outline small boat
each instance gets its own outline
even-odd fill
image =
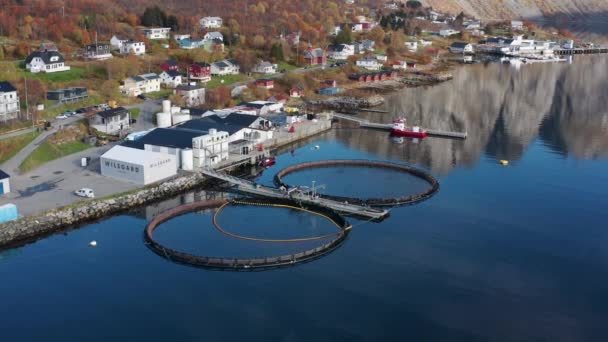
[[[418,126],[408,127],[406,125],[406,119],[397,119],[399,120],[394,120],[392,125],[391,132],[394,136],[401,136],[419,138],[425,138],[427,135],[427,131],[423,130]]]
[[[259,161],[259,165],[265,167],[269,167],[275,164],[275,158],[273,157],[266,157]]]

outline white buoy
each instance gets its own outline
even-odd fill
[[[94,240],[89,243],[89,244],[91,247],[95,247],[97,246],[97,242]]]
[[[320,147],[321,146],[317,145],[316,144],[315,149],[320,149]]]

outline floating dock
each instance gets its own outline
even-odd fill
[[[558,49],[554,50],[554,54],[559,55],[566,55],[587,54],[591,54],[608,53],[608,47],[597,47],[593,48],[584,48],[562,49]]]
[[[393,127],[391,124],[375,123],[370,122],[367,120],[357,118],[349,115],[338,113],[334,113],[332,117],[341,119],[358,123],[360,127],[364,128],[368,128],[384,130],[389,130]],[[426,131],[428,135],[432,136],[463,139],[467,139],[467,132],[456,132],[427,129],[421,128]]]

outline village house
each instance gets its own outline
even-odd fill
[[[20,106],[19,97],[16,88],[14,88],[12,84],[6,81],[0,81],[0,122],[5,122],[17,119],[20,113]]]
[[[221,28],[223,24],[223,22],[222,18],[218,17],[203,17],[199,22],[200,26],[207,29],[212,28]]]
[[[168,39],[170,38],[170,34],[171,28],[146,28],[142,30],[146,38],[153,40],[160,39]]]
[[[311,65],[322,65],[326,63],[327,57],[326,53],[325,52],[322,48],[314,48],[316,49],[308,48],[304,53],[304,57],[306,64]]]
[[[208,40],[212,40],[217,39],[223,42],[223,37],[222,33],[215,31],[211,32],[208,32],[204,35],[203,39]]]
[[[252,72],[256,73],[267,74],[273,74],[277,73],[278,66],[277,64],[273,64],[267,61],[262,61],[253,67]]]
[[[123,106],[98,112],[89,118],[89,126],[105,134],[116,135],[129,129],[130,125],[130,113]]]
[[[274,88],[274,80],[272,79],[258,79],[255,81],[255,85],[258,87],[264,88],[266,89],[270,89]]]
[[[178,42],[181,40],[186,39],[190,39],[191,37],[191,35],[189,34],[174,34],[173,37],[174,40]]]
[[[123,54],[144,55],[146,51],[146,47],[144,42],[140,42],[131,40],[130,41],[124,42],[120,48],[120,53]]]
[[[159,76],[161,83],[162,84],[169,88],[175,88],[183,83],[182,76],[178,71],[170,70],[166,71],[163,71]]]
[[[472,44],[464,42],[455,42],[450,45],[449,50],[450,52],[455,53],[465,54],[468,53],[473,53],[473,48]]]
[[[339,44],[337,45],[332,45],[328,47],[328,57],[335,60],[345,60],[349,57],[354,55],[355,54],[354,45],[344,44]]]
[[[205,88],[194,83],[187,85],[180,85],[175,88],[174,93],[178,95],[184,99],[186,106],[199,106],[205,104]]]
[[[332,96],[336,95],[342,91],[342,89],[341,88],[333,87],[328,87],[318,90],[318,94],[328,96]]]
[[[381,69],[382,65],[383,64],[380,64],[376,58],[370,57],[365,57],[356,61],[356,65],[359,67],[369,70],[376,71]]]
[[[70,67],[65,65],[63,56],[57,51],[36,51],[32,53],[25,59],[26,69],[32,73],[43,72],[47,73],[65,71],[70,70]]]
[[[115,48],[115,49],[120,50],[123,44],[129,41],[129,39],[124,37],[119,37],[121,36],[114,35],[110,40],[110,45]]]
[[[224,43],[222,40],[218,39],[213,39],[211,40],[203,40],[203,47],[206,51],[211,52],[224,52]]]
[[[104,59],[108,59],[113,57],[111,53],[110,44],[104,43],[95,43],[86,45],[84,52],[84,58],[103,60]]]
[[[293,32],[291,33],[286,35],[284,38],[290,46],[294,46],[300,43],[301,32]],[[282,35],[281,38],[283,38]]]
[[[427,40],[422,39],[418,40],[419,45],[423,47],[431,46],[434,43],[430,40]]]
[[[217,76],[226,75],[234,75],[240,73],[240,67],[237,61],[233,59],[227,59],[219,62],[215,62],[211,64],[211,75],[219,75]]]
[[[69,88],[54,90],[47,91],[47,100],[60,102],[61,103],[68,102],[72,102],[82,100],[88,98],[88,93],[87,88],[83,87],[72,87]]]
[[[379,71],[381,72],[365,73],[349,75],[349,79],[359,82],[374,82],[387,80],[392,79],[397,75],[396,71]]]
[[[516,31],[521,31],[525,28],[524,27],[523,21],[516,20],[512,20],[510,24],[511,24],[511,30]]]
[[[460,31],[459,31],[452,29],[444,29],[439,31],[439,35],[442,37],[451,37],[449,36],[460,34]]]
[[[405,42],[405,47],[410,51],[416,51],[418,48],[418,42],[414,41],[412,42]]]
[[[160,64],[160,68],[165,71],[174,70],[172,71],[177,71],[179,70],[179,66],[177,62],[174,60],[168,60]]]
[[[404,61],[394,61],[390,63],[390,64],[393,70],[406,70],[407,68],[407,63]]]
[[[374,56],[376,57],[375,58],[380,62],[387,62],[388,58],[388,56],[387,55],[379,54]]]
[[[193,49],[205,47],[204,46],[205,41],[203,39],[199,38],[186,38],[178,41],[178,45],[183,49]]]
[[[291,88],[289,93],[290,97],[295,98],[300,98],[304,93],[304,92],[303,88],[297,86]]]
[[[122,87],[122,92],[129,96],[139,96],[139,95],[156,91],[160,91],[160,79],[157,74],[151,73],[130,77],[124,80],[124,84]]]
[[[192,64],[188,67],[188,80],[196,80],[202,82],[207,82],[211,80],[211,66],[207,63],[201,62],[197,62]]]

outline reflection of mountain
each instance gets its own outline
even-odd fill
[[[363,114],[359,115],[374,121],[387,122],[399,116],[407,117],[409,123],[435,129],[468,132],[470,137],[465,141],[430,138],[417,145],[407,144],[403,147],[409,161],[428,165],[434,172],[445,173],[455,165],[470,165],[476,162],[482,152],[498,159],[520,159],[529,144],[538,136],[539,128],[543,123],[543,138],[554,148],[562,152],[568,151],[578,158],[606,155],[606,125],[608,121],[608,113],[605,105],[608,92],[608,84],[604,81],[608,71],[608,60],[605,56],[581,57],[573,64],[542,64],[527,65],[518,71],[506,65],[493,64],[465,67],[455,70],[453,80],[434,87],[407,89],[387,97],[386,109],[392,114]],[[387,156],[397,153],[389,140],[365,130],[335,132],[351,144]]]

